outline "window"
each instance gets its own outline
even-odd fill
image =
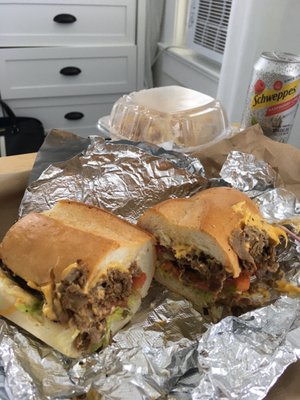
[[[191,0],[189,8],[187,38],[187,45],[201,54],[215,61],[222,62],[223,54],[225,49],[226,39],[229,21],[232,0]]]

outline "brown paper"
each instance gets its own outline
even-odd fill
[[[300,400],[300,379],[299,381],[300,373],[300,361],[299,361],[289,366],[285,372],[279,379],[269,392],[265,399],[266,400]]]
[[[257,159],[267,161],[280,176],[284,187],[294,193],[300,200],[300,150],[288,144],[284,144],[271,140],[264,135],[259,125],[255,125],[232,137],[221,141],[204,149],[200,152],[194,153],[201,161],[209,178],[218,177],[221,168],[226,159],[229,152],[235,150],[255,155]]]

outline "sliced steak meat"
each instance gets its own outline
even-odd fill
[[[188,258],[184,257],[176,260],[179,267],[185,269],[187,272],[190,268],[194,273],[194,281],[206,282],[209,290],[214,292],[218,292],[222,289],[224,281],[226,278],[226,272],[224,268],[218,261],[211,257],[201,252],[197,254],[195,252],[191,252]],[[188,273],[182,275],[183,279],[187,279],[191,275]]]
[[[131,292],[132,288],[132,279],[129,279],[129,275],[128,272],[122,272],[116,269],[111,269],[108,274],[106,281],[102,283],[102,287],[105,287],[105,298],[114,298],[121,299],[129,296]]]
[[[226,280],[227,276],[225,269],[217,260],[203,252],[190,251],[185,257],[176,257],[174,249],[160,246],[160,251],[163,259],[171,261],[174,266],[181,270],[180,279],[189,283],[200,283],[203,288],[206,286],[208,290],[217,293],[222,290],[224,281]]]
[[[59,322],[65,323],[70,322],[74,324],[80,332],[76,340],[76,345],[79,350],[87,350],[90,346],[99,344],[106,329],[106,317],[112,312],[114,307],[121,306],[126,306],[128,298],[132,291],[132,277],[131,270],[137,273],[137,269],[134,265],[130,271],[121,271],[115,268],[109,269],[105,278],[99,281],[97,285],[88,292],[86,292],[85,287],[88,275],[88,270],[86,266],[79,261],[78,266],[71,270],[61,283],[57,284],[53,300],[53,308]]]
[[[239,258],[242,269],[246,270],[252,274],[259,268],[262,271],[268,271],[273,272],[277,271],[279,265],[276,261],[275,245],[269,238],[266,232],[257,229],[256,227],[246,226],[242,229],[238,229],[234,230],[230,238],[230,244],[238,256]]]

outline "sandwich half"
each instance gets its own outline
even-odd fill
[[[228,314],[259,306],[270,299],[270,282],[275,283],[281,276],[276,254],[276,247],[287,239],[284,230],[265,221],[256,205],[248,196],[233,188],[220,187],[204,190],[189,198],[167,200],[147,210],[139,219],[138,226],[149,232],[155,237],[158,256],[155,277],[157,281],[193,302],[196,307],[202,311],[209,314],[215,320],[222,316],[220,312]]]
[[[1,266],[0,271],[0,314],[20,326],[57,350],[70,357],[76,357],[89,353],[106,345],[112,336],[127,323],[138,309],[142,299],[147,293],[153,277],[156,253],[152,236],[141,229],[99,208],[72,201],[64,200],[59,202],[50,210],[40,213],[30,213],[12,226],[3,239],[0,249]]]

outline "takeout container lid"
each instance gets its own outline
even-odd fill
[[[118,99],[113,106],[108,121],[108,127],[113,139],[127,139],[135,141],[144,141],[156,144],[165,148],[185,152],[190,152],[198,150],[204,146],[227,136],[230,131],[226,114],[220,102],[209,96],[197,91],[178,86],[166,86],[133,92]]]

